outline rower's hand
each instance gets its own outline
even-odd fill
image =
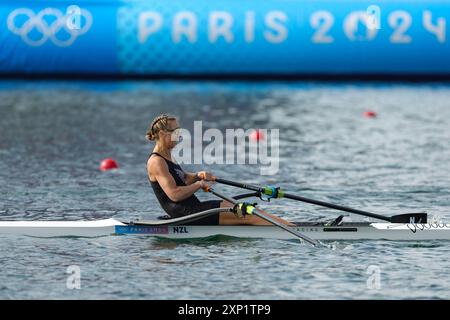
[[[205,191],[206,191],[210,188],[213,183],[208,181],[202,180],[198,181],[195,183],[199,184],[199,188],[200,188]]]
[[[201,171],[197,173],[197,177],[202,180],[210,181],[214,181],[216,177],[211,173],[209,172],[203,171]]]

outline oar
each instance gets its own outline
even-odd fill
[[[427,223],[427,213],[409,213],[391,216],[391,217],[381,215],[344,206],[329,203],[286,193],[278,188],[270,187],[260,187],[218,178],[214,178],[216,182],[228,185],[258,192],[269,197],[278,198],[287,198],[308,203],[356,214],[386,221],[393,223]]]
[[[257,216],[282,229],[311,244],[314,246],[319,246],[320,244],[319,242],[306,236],[292,228],[277,221],[268,216],[266,212],[260,209],[250,205],[247,205],[246,208],[247,214],[252,214]],[[238,203],[235,199],[227,197],[217,192],[210,187],[204,189],[205,192],[209,192],[224,200],[228,201],[234,205],[238,205]]]

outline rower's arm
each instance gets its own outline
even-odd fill
[[[186,184],[189,185],[194,183],[200,180],[202,180],[198,177],[198,173],[185,172],[186,175],[185,176]]]
[[[214,181],[216,177],[210,172],[204,171],[200,171],[196,173],[192,173],[188,172],[186,174],[186,184],[189,184],[194,183],[200,180],[210,181]]]
[[[192,195],[202,187],[202,182],[200,181],[190,184],[186,186],[177,186],[175,181],[169,172],[168,167],[164,160],[159,157],[155,157],[150,161],[148,167],[147,165],[148,174],[156,180],[170,200],[177,202],[184,200]]]

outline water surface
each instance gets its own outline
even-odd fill
[[[63,220],[113,218],[128,220],[139,218],[153,218],[162,214],[146,178],[145,164],[152,145],[145,140],[145,132],[152,118],[163,111],[178,115],[183,127],[190,129],[194,120],[203,120],[204,128],[280,128],[280,168],[277,176],[260,176],[260,166],[236,165],[189,165],[188,170],[211,170],[221,177],[259,184],[272,183],[304,196],[388,215],[399,213],[427,211],[438,219],[450,220],[450,88],[447,84],[360,83],[145,82],[74,82],[2,81],[0,85],[0,220]],[[88,239],[64,238],[45,239],[0,235],[0,298],[9,299],[249,299],[371,299],[450,298],[450,281],[446,273],[450,267],[449,242],[436,241],[427,243],[372,241],[334,243],[335,250],[313,248],[295,241],[227,239],[179,242],[136,236],[116,236]],[[335,218],[339,212],[287,200],[277,200],[264,207],[288,219],[303,220],[321,220]],[[81,267],[81,290],[67,289],[67,267],[72,265]],[[98,169],[99,161],[111,156],[120,163],[120,171],[101,173]],[[380,272],[380,288],[371,286],[370,271],[374,268]],[[364,119],[362,112],[370,109],[379,113],[376,119]],[[231,195],[240,191],[228,187],[216,186],[224,193]],[[208,195],[200,194],[201,199],[213,199]]]

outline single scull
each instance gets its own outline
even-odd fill
[[[6,221],[0,222],[0,234],[6,234],[23,235],[37,237],[96,237],[114,235],[139,235],[178,239],[186,239],[203,238],[221,235],[232,237],[247,238],[296,239],[295,236],[275,226],[199,226],[178,224],[181,222],[171,220],[139,221],[127,223],[114,219],[106,219],[90,221]],[[384,240],[407,241],[440,240],[450,240],[450,224],[428,223],[424,224],[410,223],[405,224],[397,223],[382,223],[350,222],[332,226],[324,222],[294,222],[295,226],[293,229],[313,239],[320,240]]]
[[[450,223],[428,223],[427,213],[409,213],[390,216],[386,216],[310,199],[285,193],[278,188],[270,187],[260,187],[216,178],[216,182],[242,188],[248,189],[254,192],[230,198],[221,195],[210,188],[206,190],[233,203],[235,208],[217,208],[174,219],[142,220],[127,222],[111,219],[87,221],[0,221],[0,234],[22,235],[37,237],[96,237],[114,235],[138,235],[177,239],[189,239],[213,237],[219,235],[242,238],[301,239],[312,244],[319,240],[384,240],[407,241],[442,240],[450,240]],[[292,222],[292,226],[281,225],[265,216],[265,211],[255,208],[255,204],[240,203],[236,200],[255,196],[267,200],[284,197],[300,201],[358,214],[383,221],[385,222],[344,222],[341,216],[334,220],[326,222]],[[241,214],[255,214],[273,224],[265,226],[243,225],[209,225],[195,225],[195,220],[225,211],[237,213],[238,208],[245,208]]]

